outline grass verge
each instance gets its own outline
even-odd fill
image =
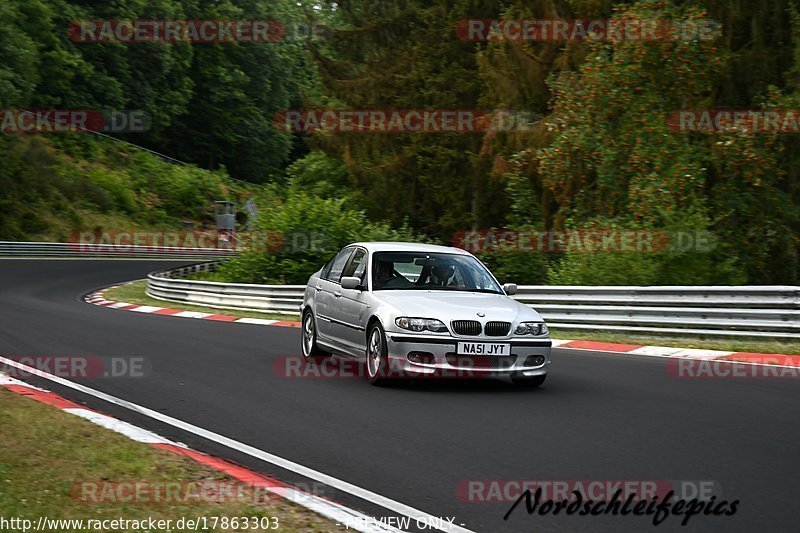
[[[172,302],[155,299],[146,294],[146,281],[142,280],[105,291],[105,298],[112,301],[127,302],[133,304],[170,308],[196,312],[222,314],[244,318],[255,318],[290,321],[299,321],[299,315],[289,315],[246,311],[230,309],[223,309]]]
[[[0,387],[0,498],[0,507],[5,518],[15,517],[32,520],[35,526],[40,516],[52,519],[146,520],[150,517],[173,521],[172,532],[185,530],[174,526],[180,518],[217,517],[248,517],[252,521],[276,517],[281,531],[331,531],[340,529],[331,521],[295,504],[276,498],[242,501],[237,497],[219,503],[210,498],[182,498],[179,503],[160,503],[136,501],[125,503],[90,503],[82,500],[74,485],[82,483],[122,482],[185,483],[211,483],[215,486],[240,487],[243,494],[252,494],[251,490],[227,476],[182,457],[139,443],[73,415],[23,397]],[[210,528],[210,522],[208,531],[267,531],[259,528]],[[46,531],[77,531],[81,529],[73,525],[65,527],[47,527]],[[111,527],[103,531],[124,530]]]

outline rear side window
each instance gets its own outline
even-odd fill
[[[327,272],[323,271],[322,275],[324,279],[338,283],[341,277],[344,268],[353,250],[351,247],[340,251],[329,264],[329,267],[326,266]]]
[[[320,275],[321,279],[327,279],[334,261],[337,256],[335,256],[329,260],[322,269]]]

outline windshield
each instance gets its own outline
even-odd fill
[[[442,290],[480,292],[503,294],[502,290],[486,268],[474,256],[457,254],[416,252],[380,252],[373,255],[372,274],[373,290]]]

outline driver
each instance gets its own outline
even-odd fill
[[[378,261],[377,266],[377,271],[373,283],[376,288],[392,289],[405,288],[412,285],[410,281],[395,271],[393,262],[389,261]]]
[[[395,278],[394,269],[394,263],[387,261],[379,261],[377,267],[377,273],[376,277],[374,281],[377,287],[383,287],[388,282]]]

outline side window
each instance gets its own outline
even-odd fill
[[[321,279],[327,279],[336,256],[334,256],[334,257],[330,259],[322,269],[320,275]]]
[[[359,248],[353,255],[351,260],[341,277],[346,277],[350,276],[357,277],[363,281],[364,281],[364,275],[366,268],[366,251]]]
[[[341,277],[344,268],[353,250],[351,247],[343,250],[332,260],[330,269],[324,276],[325,279],[338,283]]]

